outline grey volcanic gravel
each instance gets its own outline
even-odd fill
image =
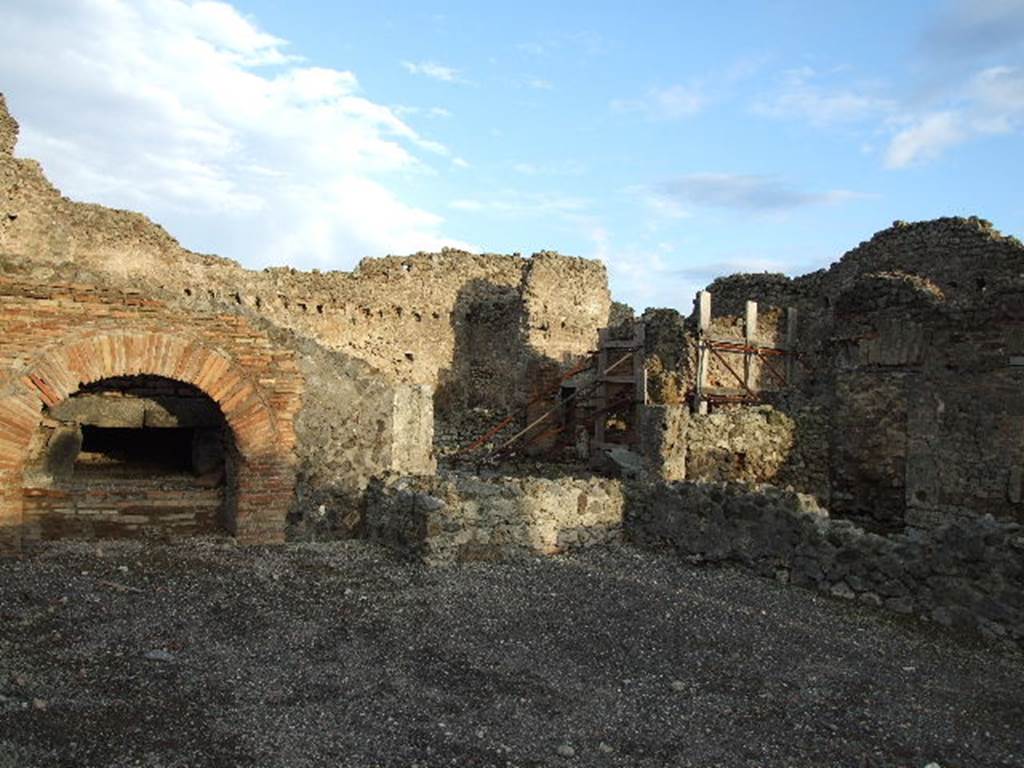
[[[179,545],[108,543],[54,545],[30,557],[0,560],[0,766],[189,766],[719,766],[968,767],[1024,766],[1024,666],[1020,653],[726,569],[697,568],[669,556],[623,546],[564,558],[431,569],[395,562],[383,551],[363,542],[242,549],[222,540],[199,539]]]

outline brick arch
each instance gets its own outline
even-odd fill
[[[4,530],[21,527],[21,478],[31,437],[39,426],[44,406],[55,406],[75,393],[82,385],[117,376],[136,375],[157,375],[191,384],[218,403],[232,431],[240,457],[234,533],[241,540],[249,542],[283,541],[285,519],[294,495],[295,462],[293,450],[294,434],[284,434],[281,426],[255,378],[224,352],[197,340],[175,335],[154,332],[96,334],[68,340],[42,351],[0,395],[0,546],[4,546]],[[18,534],[7,530],[7,538],[18,539]]]

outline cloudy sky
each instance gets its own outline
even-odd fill
[[[0,88],[23,128],[18,154],[40,159],[54,183],[73,198],[144,211],[192,249],[232,257],[251,267],[351,268],[362,257],[457,246],[479,251],[530,253],[544,248],[606,260],[615,295],[637,306],[689,306],[694,291],[721,272],[770,270],[798,274],[826,265],[892,221],[978,213],[1009,234],[1024,235],[1024,0],[886,1],[635,2],[389,3],[147,0],[0,0]]]

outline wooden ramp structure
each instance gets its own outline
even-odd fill
[[[521,450],[554,435],[560,438],[553,451],[565,448],[577,428],[583,427],[590,435],[589,448],[591,453],[601,447],[636,443],[638,433],[634,428],[640,417],[640,407],[647,403],[647,381],[644,350],[645,328],[643,321],[635,321],[622,338],[621,329],[604,328],[599,330],[599,347],[576,365],[558,377],[553,386],[541,389],[520,412],[512,413],[456,453],[454,457],[465,457],[483,448],[490,457],[497,458]],[[609,421],[615,425],[609,430]]]

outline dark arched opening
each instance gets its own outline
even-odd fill
[[[42,539],[73,538],[166,538],[233,531],[238,455],[230,428],[218,404],[194,385],[159,376],[134,375],[107,378],[84,386],[64,401],[44,409],[43,418],[30,446],[23,487],[24,522]]]

